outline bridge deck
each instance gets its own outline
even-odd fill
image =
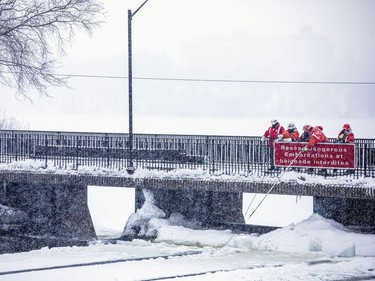
[[[324,178],[319,178],[315,183],[310,181],[303,182],[295,180],[281,181],[277,178],[266,178],[255,180],[250,178],[228,177],[224,178],[212,176],[207,178],[191,177],[150,177],[146,176],[142,177],[105,175],[97,175],[78,173],[69,174],[49,173],[38,173],[27,171],[3,171],[0,171],[0,181],[7,182],[17,182],[62,184],[105,186],[157,189],[181,190],[196,190],[224,192],[263,193],[267,193],[272,186],[274,187],[271,193],[283,195],[338,197],[344,198],[371,199],[375,200],[375,185],[361,182],[335,183],[331,181],[324,182]]]

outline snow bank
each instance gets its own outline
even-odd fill
[[[152,224],[159,224],[158,218],[164,218],[166,214],[162,210],[155,206],[153,198],[152,193],[146,190],[142,190],[145,197],[145,202],[140,210],[139,208],[136,213],[132,214],[129,218],[126,224],[123,232],[122,237],[130,238],[137,237],[148,238],[152,238],[157,235],[155,226]]]
[[[170,225],[168,221],[164,219],[165,223],[158,223],[161,227],[157,229],[158,234],[155,241],[171,241],[182,244],[191,244],[212,246],[221,248],[224,245],[236,248],[254,250],[266,250],[293,253],[308,253],[315,252],[324,254],[332,257],[375,256],[375,235],[361,234],[348,231],[341,225],[333,221],[325,219],[317,214],[313,214],[310,218],[300,223],[281,228],[266,234],[258,236],[254,235],[234,234],[228,230],[224,231],[212,230],[193,230],[180,226]],[[155,227],[155,222],[152,227]]]
[[[222,231],[218,230],[209,230],[199,229],[200,225],[196,222],[192,222],[184,219],[182,215],[178,214],[173,214],[170,218],[166,219],[164,214],[161,210],[154,206],[151,193],[145,192],[146,201],[142,208],[132,215],[123,233],[126,234],[129,228],[139,225],[141,234],[152,234],[153,238],[158,242],[171,242],[179,244],[189,245],[210,246],[220,248],[226,246],[234,248],[252,250],[265,250],[292,253],[319,253],[333,257],[375,256],[375,235],[354,233],[335,221],[326,219],[316,214],[311,215],[308,219],[296,224],[292,224],[260,236],[254,235],[234,234],[229,230]]]
[[[348,257],[356,255],[365,256],[375,256],[375,235],[368,235],[351,232],[340,224],[332,220],[325,219],[319,215],[313,214],[307,219],[295,225],[291,225],[260,236],[254,244],[254,247],[260,249],[266,249],[278,251],[298,253],[303,252],[322,252],[327,255],[332,256]]]

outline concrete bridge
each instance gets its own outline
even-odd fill
[[[88,240],[96,238],[95,232],[87,205],[87,186],[92,185],[136,188],[136,208],[140,208],[143,203],[142,189],[148,189],[152,191],[157,206],[165,211],[168,216],[173,212],[179,212],[188,218],[198,219],[208,226],[224,224],[243,224],[242,201],[242,193],[268,193],[272,187],[272,194],[314,196],[314,211],[326,217],[358,230],[373,232],[375,228],[375,141],[370,139],[357,139],[355,145],[355,168],[348,173],[346,169],[329,169],[325,176],[318,175],[322,168],[298,167],[291,165],[292,171],[283,167],[269,171],[270,150],[268,146],[257,137],[168,135],[136,134],[130,146],[128,134],[21,131],[0,131],[0,204],[24,211],[27,220],[20,222],[17,228],[3,227],[2,231],[15,233],[76,240]],[[3,218],[0,223],[7,225]]]

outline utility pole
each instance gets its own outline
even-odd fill
[[[139,10],[149,1],[147,0],[145,2],[137,8],[133,14],[131,10],[128,10],[128,84],[128,98],[129,106],[128,104],[129,110],[129,159],[127,168],[127,172],[130,174],[134,173],[135,169],[133,161],[133,112],[132,81],[132,19]]]

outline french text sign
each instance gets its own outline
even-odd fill
[[[319,143],[311,149],[302,153],[297,157],[301,150],[308,143],[288,142],[276,142],[274,152],[275,166],[285,166],[300,167],[323,168],[348,169],[355,169],[355,148],[354,144],[324,143]]]

